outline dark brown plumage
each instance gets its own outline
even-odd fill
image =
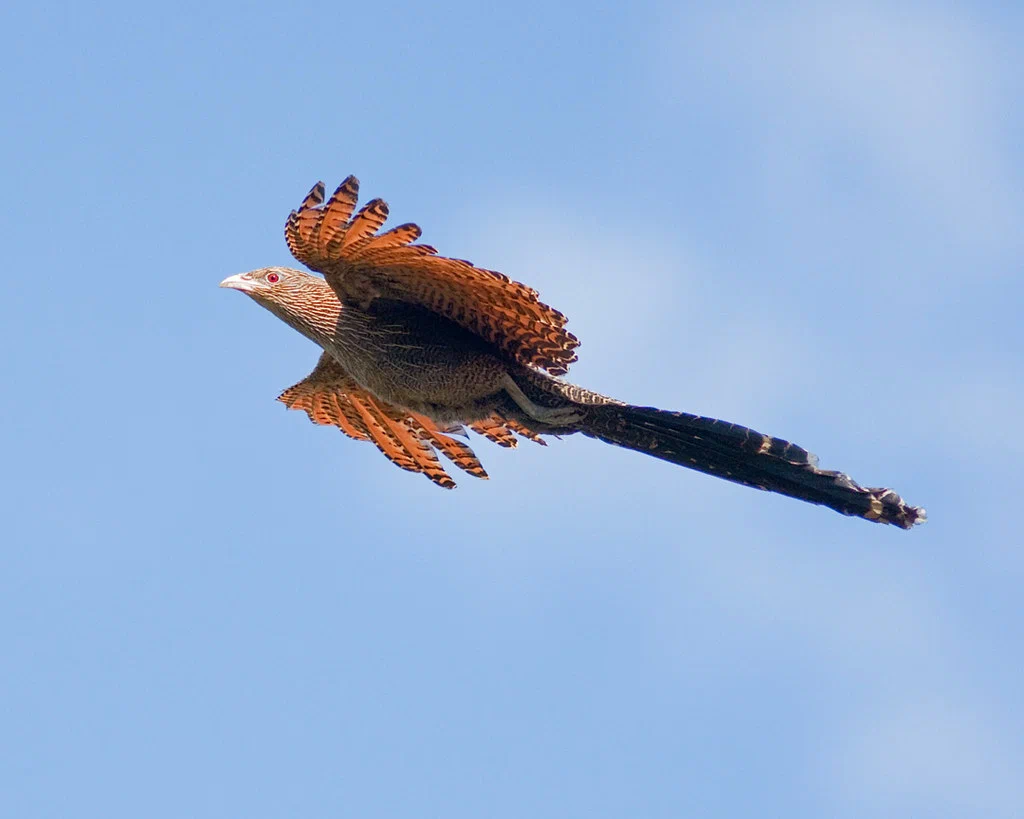
[[[319,345],[324,350],[314,372],[279,396],[288,407],[305,411],[314,423],[332,425],[354,439],[372,441],[393,463],[449,489],[456,485],[438,460],[438,452],[470,475],[488,477],[473,451],[456,437],[468,427],[502,446],[515,446],[518,436],[542,443],[541,435],[579,433],[748,486],[776,492],[869,520],[908,528],[925,520],[925,510],[908,505],[891,489],[862,487],[842,473],[818,469],[815,456],[797,446],[724,421],[626,404],[558,379],[576,358],[577,339],[565,329],[566,316],[540,301],[536,291],[495,272],[437,254],[433,247],[415,243],[422,231],[409,223],[378,234],[389,212],[383,200],[372,200],[354,215],[359,181],[349,176],[325,204],[323,183],[318,183],[286,223],[285,236],[293,255],[324,278],[288,268],[266,268],[230,277],[221,284],[242,291]]]

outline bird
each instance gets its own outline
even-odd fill
[[[520,438],[545,445],[544,436],[582,435],[753,488],[770,491],[870,521],[909,529],[927,519],[925,509],[908,504],[893,489],[864,487],[842,472],[819,469],[817,457],[796,444],[718,419],[626,403],[570,383],[563,377],[577,357],[578,338],[566,329],[567,316],[541,301],[536,289],[462,259],[442,256],[433,246],[417,242],[423,233],[416,224],[407,223],[381,231],[390,211],[383,199],[370,199],[357,212],[359,181],[348,175],[328,199],[323,182],[318,182],[285,221],[285,239],[292,256],[312,272],[276,265],[229,276],[219,286],[241,291],[320,347],[321,354],[313,372],[278,396],[286,408],[303,411],[316,424],[333,426],[354,440],[371,442],[394,464],[451,490],[456,484],[437,457],[442,454],[456,467],[477,478],[489,477],[467,440],[468,429],[501,446],[514,447]]]

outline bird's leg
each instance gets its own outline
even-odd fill
[[[531,400],[522,390],[510,375],[506,373],[503,379],[503,386],[506,392],[521,410],[534,420],[551,427],[569,427],[575,425],[582,417],[582,413],[570,406],[557,407],[553,408],[540,406]]]

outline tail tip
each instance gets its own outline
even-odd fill
[[[927,523],[927,512],[925,508],[919,507],[907,506],[905,509],[905,515],[907,522],[904,528],[909,529],[916,525]]]
[[[895,508],[885,510],[879,518],[880,522],[892,523],[908,531],[916,526],[927,522],[927,511],[922,507],[912,506],[898,498]]]
[[[895,525],[905,530],[911,529],[915,526],[927,522],[927,513],[924,508],[910,505],[891,489],[879,489],[867,489],[869,497],[869,508],[863,513],[863,517],[876,522]]]

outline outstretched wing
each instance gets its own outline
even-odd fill
[[[277,399],[291,409],[304,410],[314,423],[335,426],[351,438],[373,442],[386,457],[402,469],[423,474],[439,486],[450,489],[457,486],[438,460],[437,453],[442,453],[458,467],[472,476],[487,479],[486,472],[470,447],[447,434],[458,430],[442,429],[427,417],[393,407],[363,390],[329,354],[323,353],[314,370],[305,379],[284,391]],[[533,439],[534,433],[495,417],[469,426],[502,446],[516,446],[514,432]]]
[[[321,272],[342,301],[365,306],[378,297],[409,302],[432,310],[489,341],[519,363],[544,369],[554,375],[564,374],[577,357],[574,351],[580,342],[565,328],[566,316],[540,301],[536,291],[497,272],[474,266],[468,261],[439,256],[432,246],[415,243],[422,233],[418,225],[407,223],[378,234],[388,215],[388,205],[381,199],[370,200],[354,215],[359,186],[357,178],[348,176],[325,204],[325,188],[321,181],[314,186],[298,210],[291,212],[285,227],[286,242],[295,258],[310,268]]]

